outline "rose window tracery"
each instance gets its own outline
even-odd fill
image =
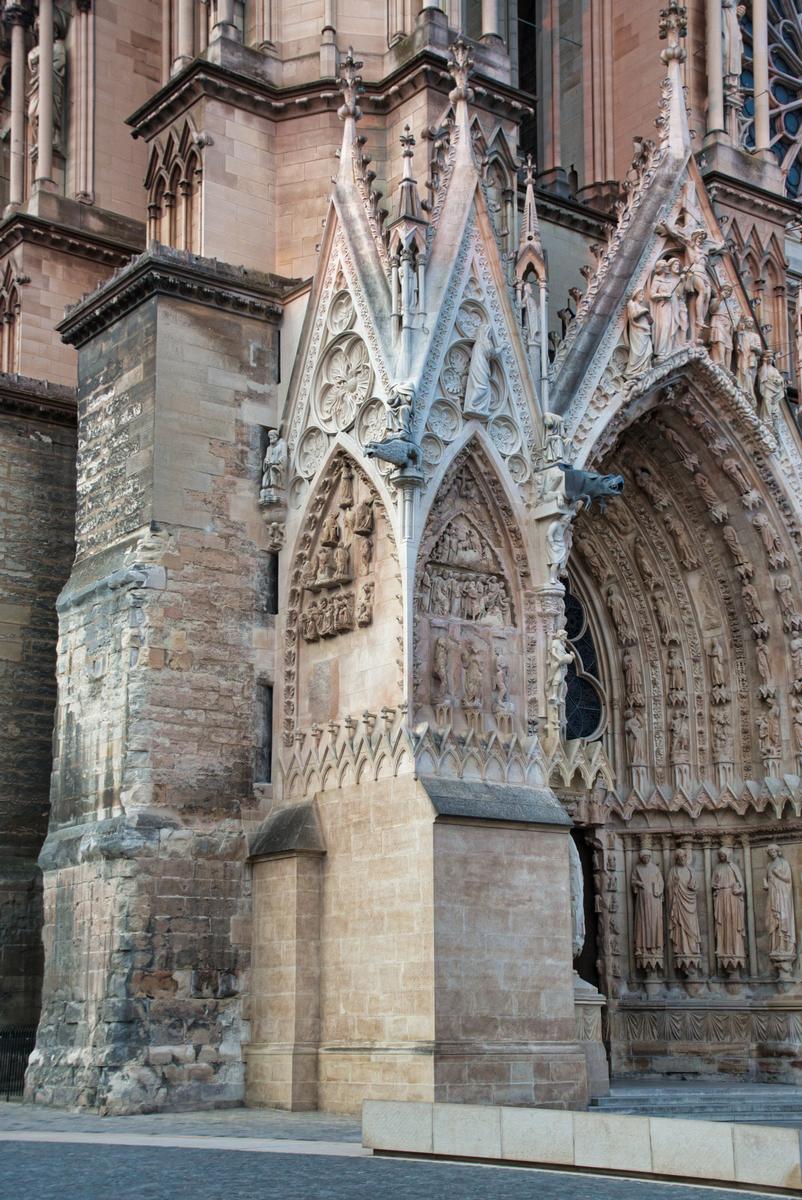
[[[768,0],[769,90],[771,148],[785,176],[787,194],[794,199],[802,195],[802,11],[797,0]],[[751,14],[746,14],[741,21],[744,43],[744,69],[741,80],[744,97],[744,145],[754,147],[754,82]]]
[[[358,409],[371,392],[373,381],[373,374],[366,345],[358,336],[353,335],[341,339],[328,349],[321,366],[318,408],[322,424],[330,432],[348,429],[354,422]]]

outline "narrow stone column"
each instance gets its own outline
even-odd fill
[[[52,176],[53,148],[53,0],[40,0],[38,25],[39,78],[37,150],[36,170],[34,184],[35,190],[48,190],[54,187]]]
[[[223,37],[239,40],[239,32],[234,21],[234,0],[218,0],[217,9],[217,19],[211,34],[212,39]]]
[[[498,0],[482,0],[481,12],[482,18],[482,30],[481,35],[482,39],[493,38],[499,38]]]
[[[76,185],[75,198],[84,203],[92,203],[94,196],[94,27],[91,0],[77,0],[77,33],[75,41],[74,57],[77,82],[76,117]]]
[[[194,0],[178,0],[177,43],[178,53],[172,64],[172,73],[175,74],[191,62],[194,56],[194,37],[195,7]]]
[[[4,21],[10,27],[11,57],[10,173],[8,202],[10,207],[20,205],[24,199],[25,161],[25,82],[26,68],[25,29],[29,21],[28,13],[21,4],[11,5],[5,8]]]
[[[706,63],[708,96],[707,119],[707,130],[708,134],[724,131],[724,107],[723,84],[721,0],[706,0]]]
[[[562,192],[565,176],[561,160],[561,125],[560,110],[561,88],[560,25],[559,0],[544,0],[543,9],[542,54],[543,86],[540,93],[546,97],[543,107],[543,166],[539,177],[543,187]]]
[[[753,23],[753,67],[754,89],[755,121],[754,129],[756,150],[768,150],[770,141],[769,104],[768,44],[767,0],[754,0],[752,8]]]

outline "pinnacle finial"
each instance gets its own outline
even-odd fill
[[[533,187],[535,182],[536,165],[531,153],[528,153],[524,165],[524,183],[526,187]]]
[[[349,47],[347,54],[340,66],[339,84],[345,101],[338,111],[338,116],[343,120],[350,117],[357,121],[361,118],[362,113],[357,103],[357,99],[364,89],[362,78],[359,72],[363,66],[362,61],[355,60],[352,47]]]
[[[474,64],[471,56],[469,46],[461,34],[450,48],[451,56],[448,63],[448,69],[455,82],[456,86],[449,94],[450,102],[455,105],[460,99],[469,102],[473,97],[473,93],[468,83],[469,77]]]
[[[399,140],[402,147],[402,157],[405,159],[412,159],[416,142],[409,125],[406,124]]]
[[[659,36],[661,40],[665,40],[669,43],[661,52],[661,58],[666,67],[673,61],[680,63],[685,62],[686,52],[681,42],[687,35],[687,11],[686,6],[671,2],[668,7],[661,10],[659,22]]]

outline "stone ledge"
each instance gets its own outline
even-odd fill
[[[512,1107],[366,1100],[362,1107],[363,1146],[380,1153],[401,1153],[604,1170],[622,1174],[759,1186],[789,1193],[802,1192],[800,1136],[799,1130],[727,1123]]]
[[[454,817],[528,824],[570,827],[572,823],[553,792],[547,788],[490,783],[478,780],[457,780],[432,776],[421,776],[419,782],[429,798],[439,817]]]

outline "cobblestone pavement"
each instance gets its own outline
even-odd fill
[[[239,1200],[491,1200],[751,1200],[759,1200],[751,1193],[566,1173],[375,1158],[312,1157],[294,1154],[232,1153],[224,1150],[147,1148],[114,1145],[36,1144],[7,1141],[0,1143],[0,1195],[9,1196],[33,1195],[40,1200],[218,1200],[227,1194]]]
[[[300,1140],[304,1141],[361,1142],[361,1125],[358,1119],[326,1113],[290,1113],[277,1110],[237,1108],[212,1111],[101,1117],[90,1113],[74,1112],[17,1102],[0,1102],[0,1133],[17,1130],[66,1133],[141,1134]]]

